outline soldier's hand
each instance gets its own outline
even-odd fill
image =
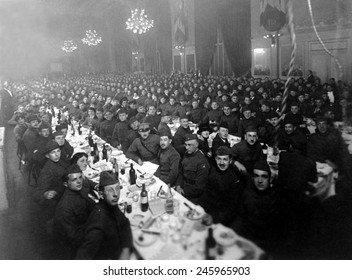
[[[47,191],[44,193],[44,197],[47,199],[53,199],[57,194],[57,192],[55,191]]]
[[[177,192],[183,195],[184,193],[183,189],[179,186],[177,186],[175,187]]]
[[[143,161],[140,159],[139,158],[137,163],[142,166],[143,165]]]
[[[238,169],[241,173],[246,174],[247,174],[247,171],[244,165],[237,161],[235,161],[234,164]]]

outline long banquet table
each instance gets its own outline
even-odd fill
[[[165,196],[159,193],[167,193],[169,189],[165,183],[153,175],[157,166],[147,162],[141,166],[125,156],[122,152],[107,144],[109,149],[108,157],[116,159],[120,169],[125,168],[125,175],[120,175],[119,179],[122,186],[119,204],[123,212],[129,203],[132,207],[132,213],[124,212],[130,221],[134,240],[135,254],[132,258],[153,259],[171,259],[175,260],[188,259],[205,259],[205,242],[209,226],[205,225],[201,217],[205,214],[203,208],[194,204],[177,192],[172,190],[174,205],[173,214],[166,214],[165,209]],[[258,259],[264,254],[263,250],[252,242],[238,235],[231,229],[219,224],[212,224],[214,237],[217,243],[217,259]],[[137,173],[137,183],[145,183],[149,194],[149,208],[147,212],[141,212],[140,199],[134,202],[133,195],[140,195],[141,188],[136,185],[131,186],[128,182],[129,167],[132,162]],[[82,134],[72,136],[69,128],[67,139],[74,149],[74,153],[81,151],[89,153],[90,149],[88,142],[88,129],[82,127]],[[90,163],[90,167],[84,172],[85,176],[98,184],[100,171],[113,169],[110,161],[101,160],[94,164]],[[98,145],[100,151],[105,142],[94,134],[93,139]]]

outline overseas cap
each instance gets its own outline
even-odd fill
[[[100,173],[99,186],[99,190],[102,191],[105,186],[117,184],[118,182],[118,180],[108,171],[104,171]]]
[[[43,153],[43,154],[47,154],[51,152],[51,151],[56,149],[59,148],[59,144],[55,141],[54,140],[50,140],[46,145],[44,150]]]
[[[185,141],[184,139],[185,143],[187,141],[193,140],[197,140],[197,135],[195,134],[187,134],[185,137]]]

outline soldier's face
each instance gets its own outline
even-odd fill
[[[49,137],[50,133],[50,129],[48,128],[44,128],[40,130],[40,135],[44,137],[45,138]]]
[[[120,114],[119,113],[119,118],[121,122],[122,122],[126,120],[128,115],[124,113]]]
[[[54,162],[58,162],[60,160],[61,152],[60,148],[56,148],[58,149],[55,149],[49,152],[46,156],[48,159]]]
[[[220,127],[219,130],[219,134],[220,138],[225,139],[227,139],[228,135],[228,129],[223,127]]]
[[[82,189],[83,183],[82,173],[72,173],[74,174],[69,174],[68,177],[67,187],[71,190],[74,191],[80,191]]]
[[[103,198],[109,206],[117,206],[120,196],[120,186],[118,182],[117,184],[105,186],[103,191],[101,193]]]
[[[260,170],[256,169],[254,169],[253,172],[253,182],[255,186],[258,190],[262,191],[266,190],[269,186],[270,181],[270,177],[267,171]]]
[[[150,133],[150,130],[146,131],[139,131],[139,133],[142,139],[145,139],[143,140],[147,139]]]
[[[134,130],[138,129],[139,123],[139,121],[136,121],[134,122],[130,125],[132,129],[133,130]]]
[[[257,141],[258,137],[256,132],[247,132],[245,135],[245,139],[249,145],[254,145]]]
[[[160,145],[161,149],[165,149],[169,147],[172,141],[168,136],[164,136],[160,137]]]
[[[215,159],[216,161],[216,163],[218,167],[221,171],[223,171],[227,170],[230,164],[230,156],[228,155],[222,155],[224,156],[217,155]]]
[[[284,128],[286,133],[289,135],[293,133],[294,129],[294,128],[293,124],[285,124]]]
[[[325,133],[327,130],[327,122],[325,121],[321,121],[317,123],[317,127],[320,133]]]
[[[110,120],[111,120],[113,115],[112,114],[111,112],[108,112],[104,114],[105,119],[109,121]]]
[[[38,120],[34,120],[30,122],[30,126],[33,128],[38,128],[39,127],[39,123]]]
[[[65,142],[65,136],[63,135],[57,135],[57,137],[56,135],[54,139],[58,144],[59,146],[63,146]]]
[[[189,127],[189,123],[188,119],[181,119],[181,126],[184,128],[188,128]]]
[[[185,142],[185,148],[187,153],[189,154],[193,154],[197,149],[198,145],[198,141],[196,140],[190,140]]]

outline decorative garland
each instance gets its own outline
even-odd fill
[[[292,78],[292,73],[294,69],[294,63],[296,55],[297,44],[296,43],[296,37],[294,29],[293,16],[293,12],[292,1],[290,0],[286,3],[287,5],[288,26],[288,28],[291,39],[291,45],[292,49],[291,53],[291,57],[289,65],[289,69],[288,74],[287,73],[288,78],[285,84],[285,88],[282,102],[281,115],[286,111],[287,105],[288,92],[289,88],[289,84]]]
[[[324,43],[321,38],[318,32],[317,31],[315,23],[313,16],[312,8],[311,4],[311,0],[307,0],[309,9],[309,11],[312,23],[312,26],[317,37],[320,43],[324,49],[327,54],[331,56],[334,60],[338,68],[339,74],[339,79],[342,79],[343,75],[343,69],[341,64],[336,56],[335,56],[329,51]]]

